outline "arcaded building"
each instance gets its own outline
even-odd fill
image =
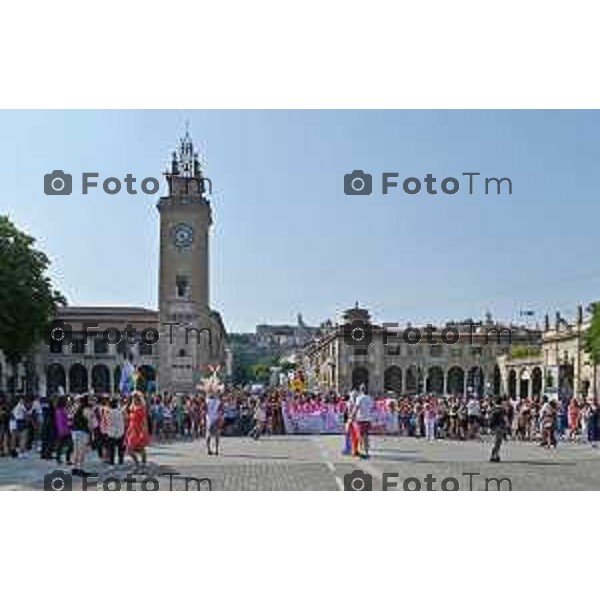
[[[550,398],[568,399],[574,396],[581,398],[599,397],[600,389],[598,382],[598,367],[594,365],[589,355],[585,350],[585,335],[591,323],[591,316],[579,305],[575,318],[570,321],[557,312],[553,320],[546,316],[542,338],[542,344],[537,352],[531,352],[529,356],[516,357],[506,356],[500,362],[502,370],[505,375],[507,393],[512,397],[527,397],[538,396],[542,393]]]
[[[420,326],[373,323],[368,310],[356,306],[344,312],[338,323],[328,322],[323,328],[319,337],[306,347],[302,355],[310,387],[346,393],[362,384],[373,394],[391,393],[395,395],[425,393],[461,395],[470,392],[481,395],[506,393],[508,386],[506,371],[502,370],[499,358],[510,355],[511,348],[531,348],[533,353],[540,351],[542,340],[542,331],[518,326],[495,323],[489,314],[481,323],[470,319],[463,322],[438,325],[427,335],[428,325]],[[360,340],[351,340],[349,336],[353,326],[360,328],[364,323],[368,339],[362,345]],[[419,330],[421,337],[420,341],[415,343]]]

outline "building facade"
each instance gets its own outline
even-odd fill
[[[17,391],[38,393],[46,395],[63,391],[69,393],[107,393],[118,391],[122,370],[127,362],[134,366],[141,388],[176,393],[194,392],[210,366],[220,366],[224,374],[231,362],[228,356],[226,331],[220,314],[210,307],[209,260],[209,233],[213,215],[200,164],[190,136],[186,133],[173,154],[166,176],[168,194],[160,199],[157,205],[160,223],[159,300],[158,310],[135,307],[65,307],[57,310],[54,340],[47,339],[28,360],[19,366],[17,374],[10,373],[0,351],[0,390],[12,389],[10,378],[14,376],[14,387]]]
[[[512,358],[508,355],[502,362],[502,369],[505,374],[507,393],[513,397],[527,397],[539,395],[539,391],[550,398],[561,399],[568,399],[574,396],[581,398],[597,398],[600,391],[597,368],[585,350],[585,335],[591,324],[591,317],[579,305],[574,319],[570,322],[557,312],[553,321],[546,315],[542,340],[542,344],[538,354],[526,357]]]
[[[389,327],[384,324],[374,324],[367,309],[356,306],[344,312],[337,325],[330,324],[322,330],[321,335],[304,349],[303,361],[309,384],[313,389],[334,390],[343,394],[364,384],[372,394],[392,393],[396,395],[422,393],[461,395],[469,392],[481,395],[505,393],[507,388],[506,374],[502,372],[500,358],[509,354],[511,348],[516,346],[540,350],[543,332],[535,329],[495,323],[488,314],[483,322],[467,321],[456,323],[447,323],[430,334],[431,343],[424,338],[428,327]],[[349,336],[353,327],[365,325],[368,339],[351,341]],[[415,343],[417,329],[422,335],[422,339]]]

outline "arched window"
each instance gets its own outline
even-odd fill
[[[88,376],[87,371],[84,365],[77,363],[72,366],[69,371],[69,387],[71,393],[80,394],[88,391]]]
[[[418,385],[416,367],[412,366],[407,369],[406,374],[405,391],[411,393],[416,393],[418,390]]]
[[[513,368],[509,371],[508,382],[508,393],[510,398],[516,399],[517,395],[517,381],[516,372]]]
[[[52,395],[57,394],[61,387],[64,394],[66,386],[66,376],[64,367],[56,362],[47,366],[46,376],[47,394]]]
[[[429,368],[427,375],[426,388],[428,393],[439,394],[444,394],[444,374],[442,368],[438,366],[433,366]]]
[[[479,396],[483,396],[484,391],[485,387],[485,383],[483,369],[479,366],[475,366],[470,369],[468,373],[467,380],[467,387],[468,391],[475,394]]]
[[[402,371],[400,367],[394,365],[389,367],[385,370],[384,377],[384,385],[385,391],[389,391],[398,394],[402,394],[402,379],[403,381]]]
[[[448,371],[447,378],[447,390],[449,394],[459,396],[464,395],[465,387],[465,375],[464,371],[461,367],[455,366]]]
[[[537,398],[541,397],[542,393],[543,383],[542,371],[540,367],[535,367],[532,372],[532,396]]]
[[[498,397],[501,393],[501,373],[500,369],[497,364],[494,369],[493,380],[493,394]]]
[[[369,379],[369,370],[365,367],[356,367],[352,372],[352,389],[359,389],[360,385],[364,385],[366,390],[368,389]]]
[[[102,364],[97,364],[92,369],[92,388],[95,393],[102,394],[106,394],[110,393],[110,373],[108,367]]]

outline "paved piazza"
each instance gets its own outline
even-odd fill
[[[389,481],[398,483],[399,491],[407,478],[419,478],[424,491],[427,487],[425,479],[429,473],[437,480],[431,486],[439,490],[444,478],[457,478],[461,490],[468,490],[471,482],[474,489],[486,489],[486,478],[511,478],[513,490],[600,490],[600,450],[585,445],[564,443],[555,450],[547,450],[531,443],[508,442],[503,448],[503,463],[491,464],[487,461],[491,443],[443,441],[429,442],[414,438],[375,437],[372,458],[367,462],[341,456],[342,437],[337,435],[325,436],[281,436],[265,437],[257,442],[248,438],[223,438],[222,455],[215,457],[206,456],[204,444],[199,441],[181,441],[150,447],[147,475],[134,475],[138,481],[131,487],[140,491],[143,477],[156,477],[162,489],[184,489],[184,480],[177,476],[168,477],[168,473],[191,477],[209,477],[215,490],[343,490],[344,476],[360,468],[372,477],[373,490],[382,490],[383,472],[398,474]],[[35,458],[12,459],[0,458],[0,490],[43,490],[44,475],[56,468],[56,463]],[[85,468],[99,474],[100,483],[108,477],[124,478],[132,470],[129,463],[124,467],[110,467],[91,459]],[[81,479],[73,478],[73,489],[81,488]],[[463,473],[480,473],[470,478]],[[496,483],[490,482],[489,489],[495,489]]]

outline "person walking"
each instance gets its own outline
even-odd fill
[[[18,451],[19,457],[26,458],[27,454],[28,430],[29,413],[24,401],[24,397],[19,397],[12,411],[12,417],[14,421],[15,427],[14,437],[15,441],[14,445],[14,449]]]
[[[208,455],[219,454],[220,431],[222,410],[222,406],[220,398],[215,394],[210,394],[206,399],[206,446]],[[214,437],[215,443],[215,451],[212,452],[211,441]]]
[[[502,401],[498,398],[491,410],[489,418],[489,425],[494,437],[494,443],[490,459],[490,462],[500,462],[500,450],[506,434],[506,416]]]
[[[71,457],[73,450],[73,445],[71,425],[66,405],[66,400],[63,396],[57,400],[54,416],[56,436],[56,460],[59,465],[62,461],[62,457],[63,449],[66,453],[66,464],[71,466]]]
[[[148,422],[146,407],[143,396],[140,392],[134,392],[132,396],[132,405],[130,409],[126,437],[126,444],[127,452],[133,460],[135,464],[135,471],[140,473],[145,470],[147,458],[146,447],[149,443]]]

